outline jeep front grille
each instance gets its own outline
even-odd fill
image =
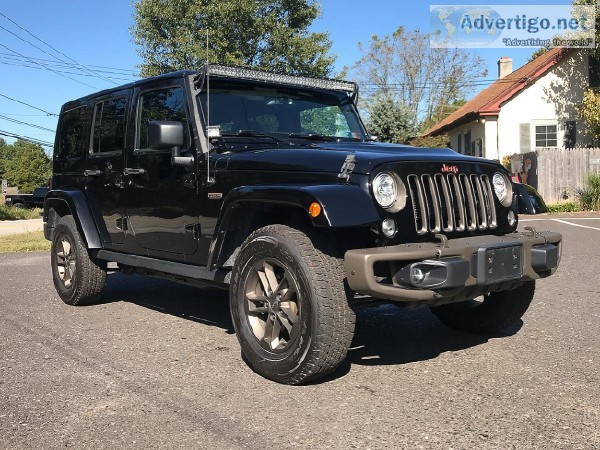
[[[439,173],[434,175],[410,175],[406,178],[413,207],[416,230],[418,234],[449,232],[458,232],[493,229],[497,228],[497,223],[492,190],[488,175],[444,174]]]

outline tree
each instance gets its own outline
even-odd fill
[[[373,102],[369,110],[369,114],[367,122],[367,127],[370,133],[376,136],[382,141],[396,143],[405,143],[408,138],[414,136],[415,131],[414,122],[411,114],[407,107],[390,95],[380,94]]]
[[[367,44],[358,43],[363,56],[354,66],[359,81],[364,87],[362,91],[367,93],[365,101],[367,105],[381,95],[390,96],[397,102],[406,105],[419,129],[423,130],[428,124],[437,121],[448,105],[465,98],[472,89],[477,78],[487,75],[487,70],[483,69],[483,61],[479,56],[458,48],[431,48],[429,43],[430,35],[415,31],[407,32],[400,26],[391,36],[373,36]]]
[[[181,69],[197,69],[206,62],[248,66],[278,72],[302,75],[325,76],[330,74],[335,58],[329,54],[331,43],[326,33],[309,32],[308,28],[321,12],[315,0],[137,0],[133,5],[135,9],[135,23],[131,29],[135,43],[140,46],[139,53],[143,60],[141,67],[141,76],[150,76]],[[209,35],[208,52],[206,46],[206,29]]]
[[[14,144],[5,146],[4,162],[5,172],[4,176],[8,181],[9,185],[18,187],[21,192],[30,193],[37,187],[47,185],[48,180],[51,175],[51,162],[41,146],[21,140],[17,140]]]
[[[596,142],[600,136],[600,93],[593,89],[589,89],[584,92],[583,101],[578,107],[578,111],[586,126]]]

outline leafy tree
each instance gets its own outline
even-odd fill
[[[375,99],[369,109],[369,116],[367,122],[367,127],[370,133],[376,136],[382,141],[396,143],[404,143],[409,138],[413,136],[415,132],[414,122],[412,114],[406,106],[390,95],[382,94]]]
[[[380,95],[389,96],[399,103],[406,105],[419,130],[423,131],[428,125],[437,120],[447,106],[465,98],[472,91],[475,79],[487,75],[481,57],[458,48],[430,48],[430,35],[416,31],[407,32],[400,26],[391,36],[381,36],[374,35],[367,44],[358,43],[363,56],[353,67],[366,95],[367,110],[370,103],[375,102]]]
[[[21,192],[31,193],[37,186],[46,186],[51,173],[51,162],[41,146],[21,140],[17,140],[14,144],[4,146],[6,158],[4,159],[5,171],[4,177],[8,180],[9,185],[18,187]]]
[[[584,94],[582,103],[578,107],[578,111],[586,126],[596,141],[600,138],[600,93],[593,89],[588,89]]]
[[[310,32],[309,27],[321,12],[315,0],[138,0],[133,5],[135,9],[135,23],[131,29],[135,43],[140,46],[139,53],[143,60],[141,67],[141,76],[149,76],[180,69],[197,69],[205,62],[248,66],[291,74],[325,76],[330,74],[335,58],[329,54],[331,43],[327,34]],[[206,32],[207,28],[209,36],[208,53],[206,46]]]

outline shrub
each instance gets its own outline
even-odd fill
[[[16,208],[11,206],[4,205],[0,205],[0,220],[10,220],[33,219],[37,219],[41,218],[40,213],[43,211],[39,208],[31,209],[20,208]]]
[[[548,212],[553,213],[557,213],[576,212],[581,211],[581,209],[578,203],[574,202],[568,202],[564,203],[551,205],[548,205]]]
[[[586,180],[584,188],[578,191],[577,196],[582,210],[591,211],[600,211],[600,174],[588,174]]]

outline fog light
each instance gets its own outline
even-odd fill
[[[422,283],[425,278],[425,274],[421,268],[417,267],[412,267],[411,269],[410,276],[411,282],[415,285]]]
[[[509,225],[509,226],[513,227],[516,223],[517,220],[516,215],[512,210],[510,211],[509,212],[507,217]]]
[[[387,238],[391,238],[396,234],[397,230],[396,224],[395,220],[391,219],[385,219],[382,223],[382,229],[383,233]]]

